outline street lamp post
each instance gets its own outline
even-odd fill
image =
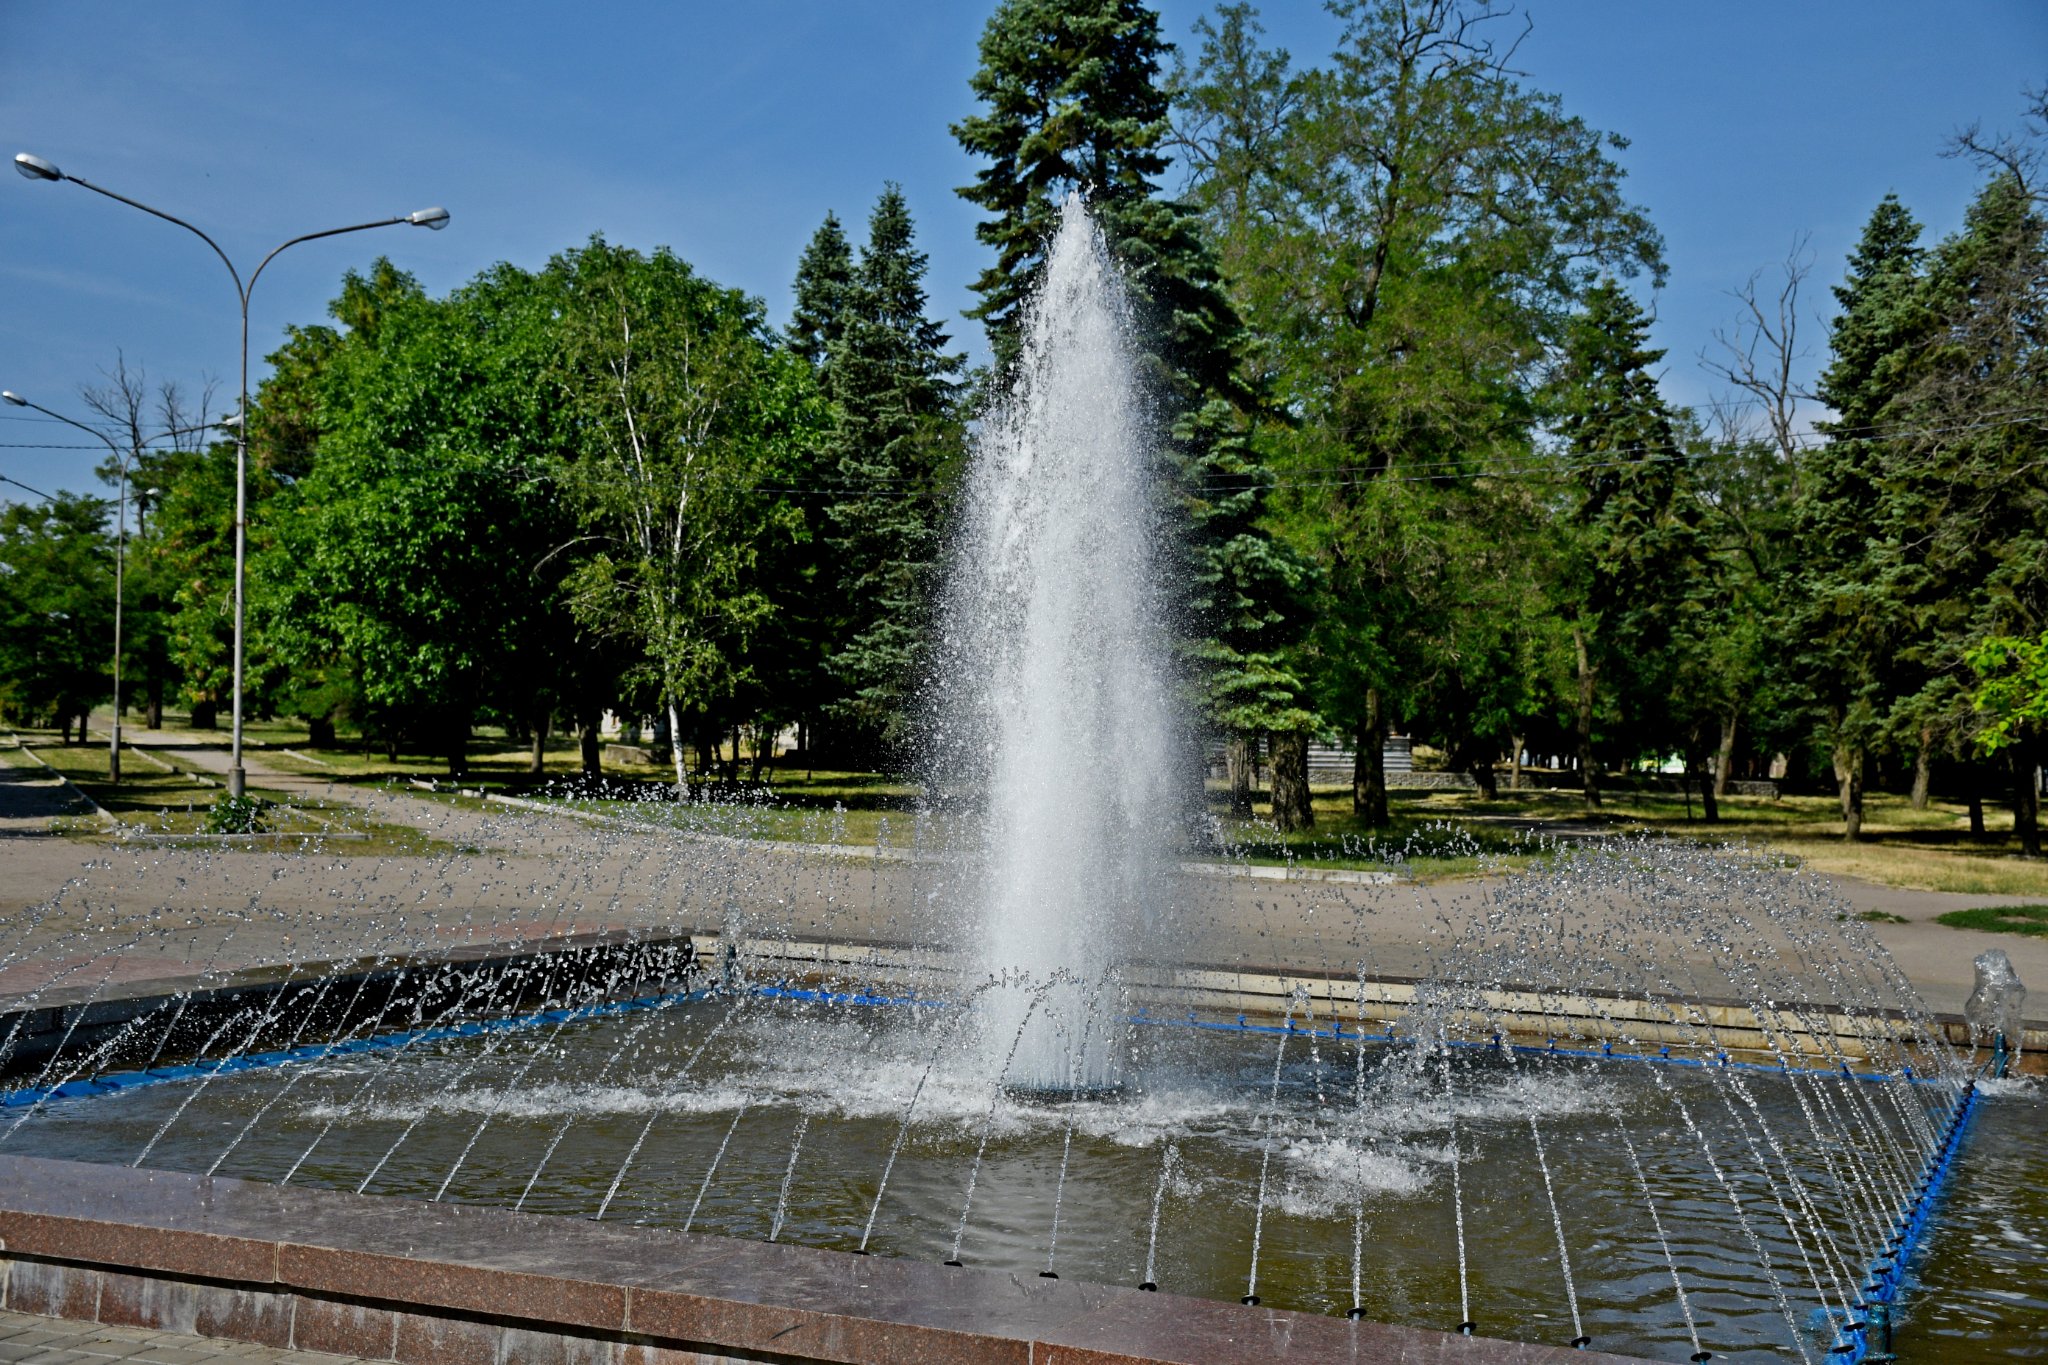
[[[117,523],[116,590],[112,668],[113,703],[109,755],[109,775],[111,784],[119,785],[122,706],[121,681],[123,602],[128,474],[128,456],[113,439],[98,429],[32,402],[11,391],[0,391],[0,398],[11,405],[29,408],[96,437],[107,445],[115,460],[119,483],[119,509]]]
[[[195,226],[168,213],[65,173],[48,160],[21,152],[14,159],[17,171],[28,179],[54,182],[67,181],[191,231],[209,246],[228,269],[237,291],[241,322],[240,355],[240,395],[236,423],[236,476],[232,755],[228,779],[228,793],[238,799],[244,794],[246,783],[243,761],[243,687],[246,544],[246,475],[248,428],[248,325],[250,300],[255,284],[266,266],[286,249],[303,242],[377,228],[405,224],[439,230],[447,225],[450,216],[444,208],[434,207],[399,216],[305,234],[288,239],[265,256],[245,283],[231,260],[212,238]]]

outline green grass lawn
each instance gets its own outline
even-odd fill
[[[1609,791],[1590,815],[1576,791],[1505,789],[1491,801],[1476,791],[1396,791],[1390,794],[1391,825],[1385,830],[1364,830],[1351,814],[1349,787],[1315,791],[1316,828],[1281,837],[1268,824],[1270,806],[1256,802],[1253,821],[1232,825],[1230,830],[1262,858],[1286,853],[1350,863],[1359,849],[1415,849],[1417,875],[1433,877],[1518,867],[1534,856],[1526,841],[1529,833],[1544,825],[1627,833],[1648,832],[1715,843],[1742,843],[1822,871],[1905,888],[1975,894],[2048,895],[2048,861],[2022,858],[2008,812],[1987,807],[1988,834],[1980,838],[1969,835],[1967,807],[1939,800],[1916,812],[1904,797],[1868,794],[1861,842],[1847,844],[1837,802],[1829,796],[1727,797],[1720,801],[1720,821],[1707,823],[1697,793],[1689,805],[1680,793]]]
[[[2016,934],[2033,937],[2048,937],[2048,903],[2014,906],[1981,907],[1947,912],[1937,916],[1938,922],[1956,928]]]
[[[1988,835],[1971,837],[1964,806],[1939,800],[1916,812],[1904,798],[1878,793],[1867,796],[1863,841],[1847,845],[1835,799],[1820,795],[1722,798],[1718,823],[1706,823],[1700,799],[1670,792],[1609,790],[1591,814],[1573,790],[1503,789],[1494,800],[1466,790],[1392,792],[1389,828],[1365,830],[1350,813],[1349,788],[1318,789],[1314,830],[1281,836],[1270,825],[1270,808],[1260,799],[1249,822],[1223,816],[1221,789],[1211,783],[1210,808],[1234,854],[1258,864],[1310,859],[1327,866],[1371,869],[1398,862],[1414,875],[1435,879],[1514,869],[1544,855],[1530,836],[1545,825],[1747,844],[1823,871],[1899,887],[1978,894],[2048,896],[2048,861],[2021,858],[2004,809],[1987,807]],[[572,736],[549,740],[542,774],[531,773],[531,751],[500,730],[480,728],[470,742],[464,788],[546,799],[572,799],[638,818],[736,836],[864,846],[913,843],[917,788],[906,780],[870,773],[768,767],[766,791],[745,787],[733,801],[678,805],[666,799],[674,771],[662,765],[606,763],[604,772],[624,799],[592,800],[568,792],[581,773],[580,751]],[[314,750],[303,724],[275,720],[251,722],[244,731],[251,757],[275,767],[370,785],[420,778],[447,784],[446,755],[345,745]],[[229,730],[193,731],[167,716],[166,732],[183,742],[228,745]]]

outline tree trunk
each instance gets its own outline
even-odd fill
[[[211,700],[194,701],[190,711],[189,722],[190,728],[196,730],[211,730],[217,727],[217,704]]]
[[[580,754],[583,777],[594,781],[602,776],[600,720],[596,715],[585,717],[579,727]]]
[[[1275,826],[1284,833],[1314,828],[1314,818],[1308,775],[1308,756],[1309,734],[1304,730],[1272,734],[1272,809]]]
[[[145,729],[155,731],[162,729],[163,703],[163,684],[160,677],[152,677],[148,690],[145,717]]]
[[[2039,814],[2039,783],[2037,774],[2043,746],[2037,743],[2021,743],[2011,749],[2014,785],[2014,828],[2024,856],[2037,858],[2042,855]]]
[[[678,708],[672,700],[666,707],[669,725],[671,757],[676,779],[676,794],[678,801],[688,801],[689,791]]]
[[[1389,824],[1384,751],[1385,728],[1379,691],[1375,687],[1366,690],[1364,716],[1358,727],[1354,760],[1353,787],[1354,815],[1364,828],[1381,828]]]
[[[1721,721],[1719,748],[1717,752],[1713,777],[1713,796],[1717,799],[1726,795],[1732,774],[1733,760],[1738,724],[1738,710],[1732,708]]]
[[[1984,838],[1987,834],[1982,795],[1973,773],[1971,789],[1968,798],[1969,832],[1973,838]]]
[[[1225,759],[1226,775],[1229,791],[1229,813],[1240,820],[1250,818],[1252,811],[1254,748],[1258,741],[1256,735],[1243,732],[1233,732],[1225,738]]]
[[[730,736],[731,756],[724,769],[724,778],[729,784],[737,785],[739,778],[741,732],[739,724],[735,722],[732,727]]]
[[[334,722],[330,716],[308,717],[309,738],[308,743],[309,747],[324,749],[331,749],[337,747],[337,739]]]
[[[773,734],[764,737],[763,726],[758,723],[752,727],[753,735],[753,748],[750,781],[757,786],[762,783],[767,750],[773,747]]]
[[[451,726],[451,740],[447,758],[451,780],[458,783],[467,777],[467,744],[470,728],[469,720],[465,719],[458,724]]]
[[[1523,766],[1523,738],[1517,735],[1510,737],[1511,748],[1510,761],[1510,789],[1521,790],[1525,785]]]
[[[1482,754],[1470,760],[1465,767],[1472,776],[1483,798],[1490,801],[1498,798],[1498,786],[1493,759]]]
[[[532,725],[529,773],[537,777],[545,773],[546,747],[550,718],[544,708],[536,716]]]
[[[1864,755],[1859,747],[1838,742],[1833,751],[1833,765],[1838,784],[1839,799],[1845,825],[1845,840],[1853,842],[1860,839],[1863,808]]]
[[[1689,786],[1697,779],[1702,796],[1702,811],[1704,822],[1717,823],[1719,819],[1718,795],[1714,789],[1717,784],[1713,774],[1706,773],[1696,760],[1695,755],[1689,751],[1687,755],[1687,766],[1685,780]]]
[[[1910,800],[1910,807],[1915,810],[1926,810],[1929,800],[1931,781],[1931,767],[1933,747],[1933,735],[1931,726],[1923,726],[1919,732]]]
[[[1593,760],[1591,737],[1597,671],[1592,664],[1583,625],[1574,625],[1572,632],[1576,654],[1579,688],[1576,723],[1577,754],[1581,775],[1584,804],[1589,811],[1597,807],[1600,801]]]

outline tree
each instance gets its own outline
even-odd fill
[[[645,255],[597,239],[552,261],[548,272],[565,299],[554,375],[569,420],[578,434],[576,458],[563,475],[594,546],[566,581],[571,611],[584,628],[632,643],[640,659],[626,677],[667,713],[678,789],[687,790],[681,741],[686,716],[700,721],[750,680],[749,644],[774,611],[773,595],[757,573],[764,543],[797,533],[799,520],[787,502],[765,491],[788,477],[819,438],[825,414],[807,365],[768,336],[759,302],[711,283],[665,249]]]
[[[56,722],[69,743],[72,720],[76,718],[79,742],[85,742],[88,711],[110,695],[113,595],[112,545],[105,526],[109,509],[106,500],[62,493],[45,503],[12,503],[0,508],[0,703],[9,714],[39,723]]]
[[[1516,659],[1534,669],[1551,652],[1507,616],[1490,642],[1451,639],[1456,604],[1498,599],[1501,566],[1438,553],[1454,529],[1477,521],[1519,536],[1512,488],[1482,479],[1488,464],[1525,460],[1539,415],[1533,400],[1539,368],[1558,344],[1574,307],[1599,270],[1661,273],[1660,243],[1641,210],[1627,203],[1610,150],[1621,145],[1565,114],[1554,97],[1521,88],[1487,25],[1499,12],[1447,0],[1336,4],[1344,35],[1328,66],[1295,72],[1287,53],[1265,50],[1253,8],[1227,4],[1202,25],[1200,58],[1178,76],[1177,144],[1236,302],[1264,343],[1255,353],[1260,378],[1294,422],[1263,434],[1272,464],[1294,489],[1274,520],[1323,573],[1316,615],[1380,621],[1379,629],[1322,633],[1320,708],[1355,736],[1360,757],[1353,802],[1362,819],[1383,819],[1383,783],[1377,767],[1382,720],[1420,717],[1471,755],[1510,738],[1539,706],[1536,676],[1524,672],[1503,690],[1493,672]],[[1421,561],[1466,581],[1419,577],[1405,570]],[[1491,781],[1492,754],[1471,760]]]
[[[568,639],[551,551],[571,535],[556,487],[566,424],[544,382],[554,355],[551,330],[558,301],[545,280],[502,265],[439,302],[409,290],[383,299],[371,326],[362,318],[327,356],[315,412],[320,445],[303,479],[273,502],[272,540],[253,579],[263,600],[261,639],[280,703],[327,724],[345,714],[395,743],[402,736],[439,744],[456,778],[465,774],[467,738],[478,713],[491,710],[544,736]],[[335,315],[348,316],[350,292],[345,288]]]
[[[2012,162],[1990,157],[1992,174],[1966,213],[1963,229],[1929,252],[1915,295],[1921,338],[1900,358],[1901,386],[1887,412],[1896,422],[1878,489],[1879,529],[1868,554],[1869,576],[1897,629],[1902,669],[1893,669],[1894,711],[1915,715],[1946,713],[1948,728],[2006,759],[2019,841],[2030,856],[2041,852],[2036,772],[2048,758],[2048,734],[2024,721],[1982,731],[1980,663],[2013,654],[2011,642],[2033,640],[2048,630],[2048,438],[2039,417],[2048,407],[2048,207],[2027,180],[2028,160],[2016,155]]]
[[[1976,739],[1981,749],[1994,753],[2025,741],[2031,731],[2048,730],[2048,631],[2036,640],[2001,637],[1989,638],[1968,653],[1967,661],[1980,680],[1971,701],[1986,720]]]
[[[1696,609],[1702,546],[1697,529],[1698,505],[1687,489],[1686,458],[1673,415],[1660,396],[1653,369],[1665,353],[1647,346],[1648,318],[1627,292],[1609,280],[1588,292],[1585,310],[1571,330],[1555,382],[1566,503],[1559,525],[1564,547],[1556,599],[1568,622],[1578,675],[1575,729],[1586,805],[1598,804],[1595,724],[1605,699],[1607,738],[1630,756],[1698,730],[1670,712],[1671,703],[1692,693],[1686,675],[1711,670],[1688,649],[1703,636],[1684,619]],[[1691,741],[1687,757],[1697,757],[1697,741]]]
[[[192,404],[175,381],[164,381],[152,391],[142,365],[131,370],[120,353],[114,367],[102,370],[103,383],[81,386],[80,399],[112,429],[112,439],[126,453],[103,462],[97,471],[101,481],[120,490],[125,483],[131,530],[116,588],[121,597],[123,704],[142,698],[148,729],[160,728],[165,698],[180,679],[171,654],[171,615],[175,584],[165,572],[161,547],[149,533],[148,513],[186,456],[202,447],[208,434],[214,385],[207,381]]]
[[[915,248],[913,222],[899,188],[890,184],[876,203],[839,334],[829,347],[824,392],[834,405],[836,421],[831,447],[838,482],[848,491],[829,507],[827,533],[840,573],[837,584],[846,629],[828,667],[845,691],[836,713],[890,751],[910,734],[912,698],[929,628],[932,581],[941,546],[939,497],[959,457],[961,431],[954,412],[962,357],[947,352],[945,331],[926,317],[925,254]]]
[[[854,287],[853,253],[837,216],[829,212],[802,254],[794,285],[795,303],[787,337],[790,348],[821,372],[844,329],[851,310]]]
[[[1850,259],[1847,279],[1833,290],[1840,310],[1830,330],[1830,358],[1816,393],[1836,414],[1820,428],[1830,439],[1804,458],[1792,517],[1794,537],[1805,548],[1788,599],[1791,609],[1786,641],[1798,655],[1798,673],[1816,701],[1834,767],[1847,840],[1861,837],[1863,787],[1868,751],[1880,734],[1887,706],[1886,670],[1899,624],[1872,577],[1868,546],[1879,532],[1879,483],[1890,460],[1888,421],[1894,416],[1906,361],[1925,325],[1917,300],[1921,259],[1920,226],[1895,197],[1888,194],[1874,210]]]
[[[985,27],[972,88],[985,109],[953,127],[963,147],[987,163],[961,194],[990,214],[976,230],[998,259],[975,283],[982,302],[968,315],[986,322],[1000,369],[1015,360],[1020,309],[1035,287],[1063,196],[1081,191],[1127,281],[1139,318],[1143,368],[1161,405],[1167,476],[1178,490],[1182,532],[1168,579],[1184,589],[1185,651],[1201,712],[1231,742],[1234,804],[1249,808],[1249,745],[1259,731],[1273,731],[1291,758],[1278,771],[1295,779],[1276,798],[1276,819],[1287,826],[1312,820],[1304,757],[1313,715],[1288,653],[1306,623],[1299,599],[1311,570],[1260,525],[1271,480],[1252,436],[1268,410],[1244,362],[1249,337],[1227,294],[1193,208],[1159,194],[1158,179],[1168,166],[1169,98],[1159,77],[1170,47],[1161,39],[1157,15],[1136,0],[1004,0]]]

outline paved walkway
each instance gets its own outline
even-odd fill
[[[57,775],[18,748],[0,738],[0,839],[47,837],[51,819],[85,813],[89,808]]]
[[[654,828],[613,828],[522,809],[486,810],[280,771],[248,755],[251,784],[339,801],[444,840],[441,854],[404,856],[359,854],[340,842],[317,852],[82,841],[48,835],[49,815],[67,810],[47,773],[0,741],[0,995],[23,995],[41,986],[114,990],[120,982],[387,952],[428,952],[462,943],[520,941],[557,933],[646,928],[675,932],[721,928],[737,913],[748,931],[947,945],[962,928],[945,868],[761,842],[707,840]],[[1486,921],[1500,881],[1366,887],[1166,874],[1166,935],[1153,952],[1193,961],[1354,971],[1362,958],[1374,974],[1427,975],[1445,947],[1441,934]],[[2048,1018],[2048,939],[1960,931],[1932,922],[1944,910],[2018,899],[1911,892],[1840,879],[1800,877],[1804,887],[1840,896],[1844,914],[1880,911],[1907,921],[1854,926],[1881,941],[1933,1010],[1958,1012],[1973,985],[1972,959],[1987,948],[2005,949],[2032,990],[2027,1016]],[[142,734],[194,766],[225,771],[225,742]],[[1626,912],[1615,920],[1625,940],[1641,920]],[[1703,886],[1678,897],[1691,902],[1723,893]]]
[[[0,1311],[0,1361],[8,1365],[102,1365],[110,1361],[125,1361],[145,1365],[200,1365],[204,1362],[231,1361],[252,1365],[340,1365],[351,1358],[318,1353],[285,1350],[140,1328],[131,1328]]]

